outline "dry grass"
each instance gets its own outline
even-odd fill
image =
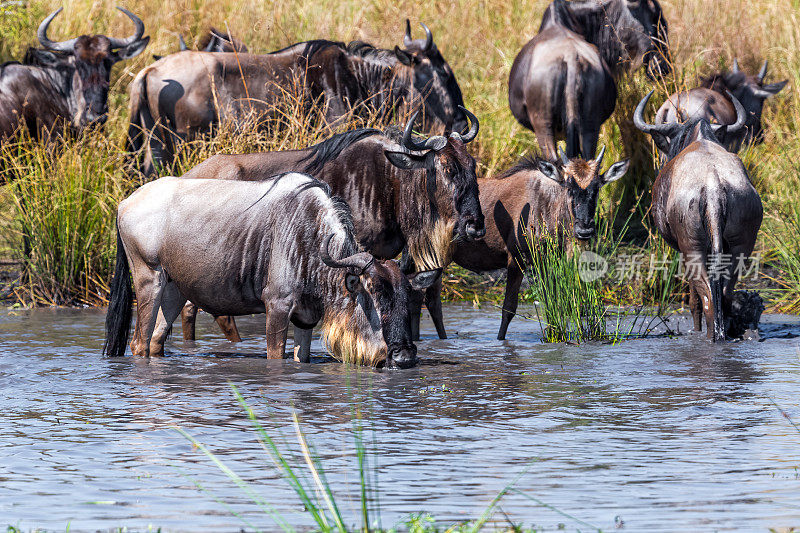
[[[405,18],[428,23],[442,52],[455,71],[468,107],[481,119],[481,134],[471,147],[483,174],[490,176],[506,168],[520,156],[537,150],[534,135],[517,124],[507,106],[507,75],[516,53],[535,33],[547,1],[427,2],[372,0],[300,0],[289,2],[254,0],[141,0],[127,5],[143,18],[152,40],[144,55],[116,66],[112,81],[110,121],[106,129],[113,146],[123,147],[127,117],[127,86],[140,69],[152,62],[152,54],[166,54],[177,50],[177,34],[183,34],[190,46],[208,26],[227,28],[254,52],[266,52],[310,38],[361,39],[389,48],[402,42]],[[770,61],[770,80],[790,79],[790,85],[764,108],[766,142],[742,154],[765,204],[767,213],[798,212],[787,208],[800,203],[800,187],[792,161],[800,157],[797,126],[800,115],[800,4],[797,0],[720,2],[683,0],[661,0],[670,25],[670,41],[676,68],[674,76],[662,84],[653,103],[660,102],[668,91],[693,85],[698,76],[729,65],[734,56],[745,70],[756,71],[764,58]],[[47,12],[63,4],[64,10],[51,26],[51,38],[65,38],[92,31],[122,36],[133,29],[125,17],[114,8],[118,0],[51,0],[33,3],[18,16],[0,15],[4,38],[0,50],[3,59],[19,59],[27,45],[34,44],[36,25]],[[654,167],[647,139],[632,132],[629,118],[636,102],[651,86],[641,73],[621,80],[617,114],[604,126],[601,141],[608,146],[606,162],[634,154],[638,171],[608,188],[605,203],[634,204],[630,199],[650,187]],[[251,146],[233,133],[224,139],[198,145],[187,163],[217,151],[257,149],[266,146],[294,146],[319,139],[312,134],[259,141]],[[764,226],[767,231],[782,231],[784,226],[768,216]],[[763,238],[759,245],[763,250],[777,244]]]

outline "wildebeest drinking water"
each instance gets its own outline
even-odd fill
[[[297,44],[271,54],[225,54],[188,51],[168,56],[141,71],[131,85],[129,144],[132,152],[144,148],[143,171],[147,174],[155,173],[155,167],[172,161],[178,143],[208,132],[218,120],[234,120],[253,114],[259,117],[268,117],[288,94],[306,104],[318,103],[325,109],[327,122],[334,123],[351,112],[406,113],[418,108],[424,110],[427,130],[460,130],[466,123],[466,118],[458,106],[463,105],[463,98],[452,71],[429,35],[424,41],[406,39],[407,49],[383,50],[358,40],[348,44],[320,40]]]
[[[12,136],[21,124],[26,127],[36,138],[45,131],[52,132],[55,128],[66,127],[77,130],[90,125],[105,123],[108,112],[108,97],[111,69],[116,62],[134,57],[142,52],[149,42],[149,37],[144,37],[144,24],[138,17],[124,8],[117,7],[135,23],[135,33],[127,38],[121,39],[99,35],[84,35],[61,42],[51,41],[47,35],[49,24],[63,9],[54,10],[39,26],[37,36],[44,49],[29,49],[22,64],[12,62],[0,66],[0,137]]]
[[[216,315],[266,313],[267,357],[284,358],[288,326],[292,323],[303,332],[296,339],[299,359],[308,361],[312,328],[320,321],[329,347],[337,358],[361,364],[407,367],[416,363],[416,348],[412,342],[406,299],[413,288],[394,261],[380,261],[359,249],[352,231],[352,221],[347,206],[331,197],[325,184],[305,174],[287,173],[264,181],[234,184],[223,180],[191,180],[169,177],[145,184],[119,205],[117,218],[118,238],[117,262],[106,323],[106,354],[119,357],[125,353],[132,309],[131,274],[137,299],[137,321],[131,348],[134,356],[163,355],[165,337],[187,298]],[[437,278],[440,272],[425,272],[410,277],[420,289]]]
[[[656,114],[655,124],[663,124],[684,121],[702,117],[711,123],[731,125],[736,122],[736,111],[732,101],[728,96],[728,91],[741,103],[747,115],[745,127],[736,136],[728,134],[725,139],[720,139],[729,150],[736,151],[744,144],[763,142],[763,134],[761,119],[765,100],[781,91],[787,84],[788,80],[769,84],[765,83],[769,62],[764,62],[758,74],[754,76],[745,74],[739,67],[738,62],[735,58],[730,72],[720,72],[702,79],[699,87],[673,94],[661,106]]]
[[[450,261],[456,240],[465,241],[481,238],[485,232],[475,171],[476,163],[466,150],[466,145],[477,137],[479,126],[477,118],[465,110],[473,124],[467,132],[417,139],[412,136],[415,113],[402,133],[394,127],[382,132],[376,129],[360,129],[336,135],[308,149],[262,153],[213,156],[186,173],[183,178],[215,178],[229,180],[262,180],[277,173],[289,171],[305,172],[329,184],[334,194],[344,199],[353,212],[356,238],[363,248],[377,257],[387,259],[396,257],[406,246],[416,268],[431,270],[445,267]],[[193,338],[195,309],[189,309],[184,316],[184,338]],[[226,323],[222,323],[227,338],[235,340],[239,335]]]
[[[556,160],[556,138],[565,138],[567,155],[571,157],[594,157],[600,128],[613,112],[616,100],[616,87],[613,75],[626,68],[636,68],[643,63],[647,64],[648,72],[663,74],[669,72],[666,21],[656,0],[614,0],[575,2],[556,0],[545,11],[538,34],[523,47],[513,63],[509,78],[509,104],[513,115],[523,126],[534,131],[543,154],[552,161]]]
[[[537,239],[545,235],[558,236],[564,245],[573,238],[583,242],[593,238],[596,232],[595,214],[600,190],[603,186],[620,178],[627,172],[629,164],[627,159],[614,163],[604,172],[600,172],[605,151],[604,147],[597,158],[587,161],[580,158],[568,159],[562,151],[560,161],[554,164],[539,158],[525,159],[496,178],[478,180],[482,210],[486,217],[486,237],[481,241],[458,242],[453,258],[457,265],[479,273],[506,268],[507,276],[501,323],[497,339],[504,340],[509,324],[517,309],[519,290],[524,275],[523,266],[530,263],[529,240],[535,247]],[[433,323],[443,325],[440,306],[428,305]],[[418,315],[412,311],[412,318]]]
[[[735,285],[739,275],[738,262],[752,253],[763,216],[762,203],[740,159],[722,146],[716,135],[735,135],[746,126],[746,111],[734,96],[729,95],[737,113],[737,120],[733,125],[711,124],[704,118],[694,118],[684,123],[648,124],[643,117],[644,109],[652,94],[652,90],[638,105],[634,114],[634,124],[642,131],[649,134],[666,158],[653,186],[650,214],[654,225],[667,243],[681,252],[690,290],[690,305],[696,330],[700,331],[704,314],[708,337],[714,341],[724,339],[730,322]]]

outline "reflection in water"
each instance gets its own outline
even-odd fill
[[[427,364],[404,372],[351,371],[336,363],[303,364],[263,359],[263,317],[239,321],[245,342],[238,346],[222,341],[212,321],[199,322],[197,343],[171,338],[167,357],[159,359],[101,359],[103,313],[91,311],[2,312],[0,320],[0,514],[6,523],[74,530],[125,526],[227,531],[242,525],[208,494],[197,491],[192,478],[255,523],[273,529],[226,478],[170,427],[181,426],[207,445],[295,524],[308,525],[307,519],[256,440],[227,383],[234,383],[273,429],[291,438],[290,413],[297,409],[310,438],[324,458],[329,477],[346,510],[357,523],[356,472],[351,429],[353,404],[371,416],[366,426],[374,430],[384,524],[390,524],[411,512],[427,510],[445,522],[475,517],[504,485],[527,465],[531,466],[517,488],[603,529],[612,529],[618,514],[630,530],[752,529],[800,525],[800,437],[770,403],[770,397],[800,422],[797,319],[767,316],[765,342],[709,344],[702,335],[577,346],[540,344],[538,324],[521,320],[507,342],[494,341],[498,315],[455,305],[445,312],[453,339],[437,340],[430,328],[424,332],[419,352]],[[516,495],[504,499],[503,510],[516,521],[551,528],[566,519]]]

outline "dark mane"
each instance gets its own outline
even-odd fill
[[[316,39],[292,44],[276,51],[271,52],[267,55],[274,55],[283,53],[295,48],[303,47],[300,55],[304,58],[309,59],[317,53],[323,50],[333,47],[339,48],[345,50],[346,46],[343,42],[333,41],[322,39]]]
[[[683,124],[678,134],[674,138],[670,140],[670,148],[666,159],[668,161],[674,158],[687,146],[696,140],[704,139],[721,144],[720,141],[714,132],[709,121],[703,117],[694,118]],[[697,137],[693,135],[696,129],[699,129]]]
[[[700,87],[708,88],[716,91],[723,95],[726,95],[725,90],[733,91],[744,84],[745,84],[747,77],[743,72],[736,73],[723,71],[704,77],[700,78]]]
[[[525,156],[517,162],[510,168],[504,171],[494,179],[502,179],[507,178],[519,172],[532,171],[539,171],[539,163],[547,160],[537,155],[535,156]],[[553,163],[557,166],[561,163]]]
[[[371,44],[360,40],[356,40],[349,43],[346,47],[346,52],[351,55],[368,59],[373,59],[386,62],[393,62],[396,58],[393,51],[384,49],[377,48]]]
[[[558,25],[577,33],[582,33],[582,29],[564,0],[554,0],[545,10],[540,27],[538,31],[540,32],[548,26],[552,24]]]
[[[368,128],[360,128],[331,136],[331,137],[309,148],[309,154],[300,160],[307,163],[302,172],[314,174],[320,171],[326,164],[339,156],[341,152],[353,144],[367,137],[381,134],[380,130]]]

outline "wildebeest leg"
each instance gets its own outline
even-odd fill
[[[187,301],[181,312],[182,324],[182,333],[184,341],[192,341],[196,339],[195,326],[198,309],[191,301]]]
[[[152,335],[149,346],[149,352],[150,356],[159,356],[163,355],[165,341],[174,322],[180,313],[186,300],[181,294],[174,282],[167,282],[164,287],[158,311],[158,315],[157,326]]]
[[[285,357],[285,351],[291,312],[291,307],[285,303],[280,301],[265,301],[266,319],[267,357],[270,359],[281,359]]]
[[[412,341],[418,341],[420,338],[420,332],[421,312],[424,298],[420,291],[412,290],[409,294],[408,302]],[[399,266],[401,270],[404,274],[410,274],[416,270],[416,266],[406,246],[403,250]]]
[[[518,297],[519,291],[523,278],[523,274],[514,258],[510,258],[507,267],[507,280],[504,301],[503,303],[501,325],[497,337],[498,340],[504,340],[510,322],[515,315],[518,304]]]
[[[694,284],[690,283],[689,288],[689,307],[693,318],[694,326],[694,330],[699,332],[702,331],[702,309],[698,293],[694,288]]]
[[[427,289],[425,293],[425,303],[440,339],[446,339],[447,336],[443,321],[443,317],[441,300],[442,280],[440,275],[434,285]],[[419,336],[419,320],[417,323],[417,338],[413,340],[418,340]]]
[[[551,161],[555,161],[557,157],[556,146],[553,127],[551,121],[537,117],[531,116],[530,119],[534,127],[533,129],[544,158]]]
[[[697,276],[697,278],[690,281],[691,288],[696,292],[698,302],[698,306],[705,317],[707,337],[713,340],[715,327],[714,320],[715,307],[713,303],[711,288],[709,282],[707,273],[703,272],[701,276]],[[695,321],[697,326],[697,318]]]
[[[234,317],[226,315],[215,317],[216,322],[220,328],[227,340],[231,342],[241,342],[241,338],[236,325]]]
[[[295,326],[294,329],[294,359],[299,362],[306,363],[310,363],[310,354],[311,356],[310,346],[312,338],[313,328],[305,329]]]
[[[134,285],[137,301],[137,320],[133,339],[131,343],[131,351],[134,356],[149,356],[149,347],[161,302],[164,285],[163,273],[160,269],[156,270],[151,269],[144,265],[136,265],[133,270],[134,276]]]

